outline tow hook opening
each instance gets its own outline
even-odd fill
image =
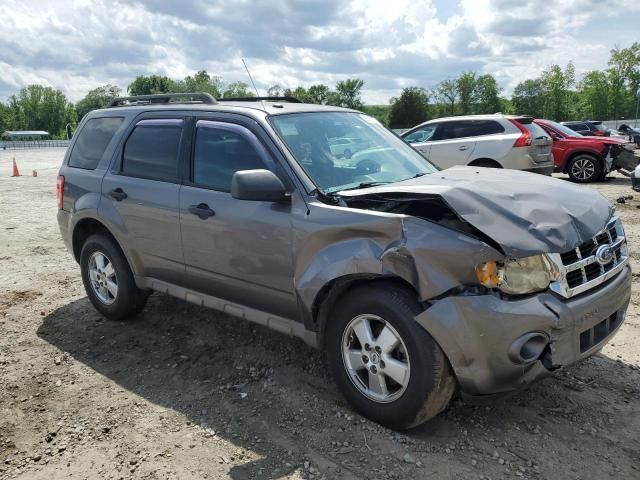
[[[537,361],[542,355],[549,342],[548,338],[545,334],[538,332],[530,332],[519,337],[514,341],[509,349],[509,357],[514,363],[521,364],[528,364]]]

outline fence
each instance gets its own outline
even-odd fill
[[[0,150],[10,150],[33,149],[42,148],[63,147],[65,148],[69,146],[70,142],[69,140],[30,140],[28,141],[0,141]]]
[[[617,129],[619,125],[625,124],[631,127],[635,128],[637,124],[640,128],[640,119],[623,119],[619,120],[611,120],[603,121],[603,124],[607,127],[611,129]]]

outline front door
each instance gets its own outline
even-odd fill
[[[441,123],[432,138],[429,154],[429,160],[441,168],[444,169],[457,165],[467,165],[469,159],[476,145],[476,138],[471,137],[470,123],[466,121],[447,121]]]
[[[407,135],[402,138],[423,156],[428,159],[431,143],[430,141],[439,124],[433,123],[417,128]]]
[[[179,218],[180,163],[183,122],[182,118],[155,118],[139,120],[118,152],[118,158],[111,170],[107,172],[103,180],[99,214],[118,236],[137,275],[154,278],[178,284],[184,280],[184,262],[181,243]]]
[[[236,170],[269,169],[277,173],[275,162],[258,138],[247,128],[235,123],[199,119],[196,124],[190,183],[180,189],[180,212],[182,236],[189,288],[287,318],[297,318],[297,304],[293,286],[291,204],[237,200],[230,195],[231,179]]]

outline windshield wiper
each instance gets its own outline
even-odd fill
[[[342,191],[367,188],[371,187],[385,185],[393,182],[385,181],[370,181],[368,182],[362,182],[357,185],[346,188],[340,189]]]

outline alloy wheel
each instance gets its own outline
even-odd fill
[[[352,382],[361,393],[371,400],[382,403],[392,402],[400,397],[407,388],[410,377],[410,364],[406,346],[398,332],[385,320],[375,315],[365,314],[354,318],[347,324],[342,337],[342,351],[343,363]]]
[[[581,180],[587,180],[592,177],[595,173],[595,166],[592,160],[584,158],[585,159],[579,159],[575,161],[571,168],[573,176]]]
[[[110,305],[114,303],[117,297],[118,291],[118,282],[115,270],[111,261],[104,253],[97,251],[90,256],[88,263],[88,268],[91,288],[99,300],[106,305]]]

